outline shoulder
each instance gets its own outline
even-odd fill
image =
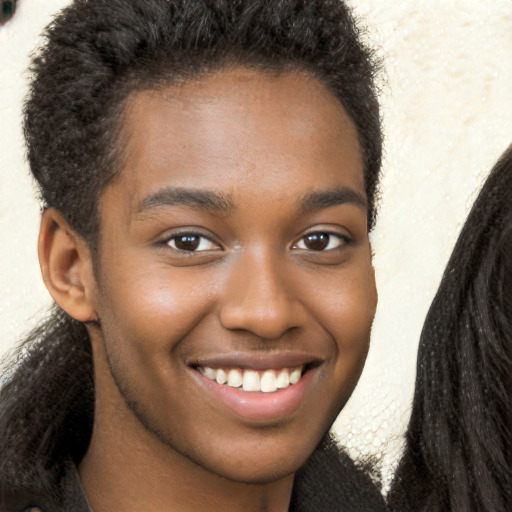
[[[385,512],[387,508],[383,497],[378,486],[372,479],[370,471],[359,468],[354,462],[337,444],[331,437],[326,437],[304,465],[297,473],[293,493],[291,511],[296,512],[320,511],[327,512],[359,512]]]

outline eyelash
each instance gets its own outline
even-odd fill
[[[307,251],[315,253],[319,253],[331,251],[344,247],[353,243],[352,239],[345,235],[338,233],[331,232],[318,230],[310,232],[302,236],[294,245],[291,249],[295,249]],[[302,243],[309,237],[320,237],[324,236],[328,237],[327,242],[327,246],[319,249],[313,249],[305,247],[301,247],[298,245]],[[331,247],[333,237],[338,240],[337,246]]]
[[[354,242],[348,236],[332,232],[319,230],[310,232],[302,236],[290,249],[301,250],[316,253],[322,253],[332,251],[344,246],[350,245]],[[189,254],[222,250],[220,245],[204,234],[190,231],[174,234],[166,238],[163,243],[175,251],[182,253]],[[316,249],[308,248],[304,242],[309,237],[319,237],[316,241],[322,243],[321,237],[327,237],[327,246]],[[183,242],[186,238],[195,240],[184,241],[186,243],[191,243],[190,250],[180,248],[176,245],[176,241],[180,238]],[[332,247],[333,238],[337,239],[338,243]]]
[[[221,249],[220,245],[213,241],[208,237],[203,234],[194,232],[181,232],[183,233],[174,234],[163,241],[164,243],[172,249],[181,253],[187,253],[192,254],[198,252],[215,251]],[[177,238],[182,240],[187,238],[192,239],[197,239],[197,245],[189,250],[177,247],[176,242]],[[205,245],[209,245],[209,247],[205,248],[200,247]],[[190,244],[195,242],[189,241]]]

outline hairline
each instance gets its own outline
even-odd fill
[[[138,94],[146,92],[161,92],[173,86],[181,87],[193,82],[199,81],[220,72],[230,72],[238,69],[256,71],[278,78],[285,74],[297,74],[315,80],[324,87],[339,104],[354,126],[358,142],[358,149],[361,156],[363,182],[366,183],[367,165],[359,128],[342,100],[335,92],[325,77],[311,66],[299,61],[294,61],[278,58],[274,60],[270,58],[266,61],[264,57],[258,56],[254,60],[238,61],[233,56],[226,58],[221,58],[206,66],[199,66],[190,73],[180,72],[173,76],[168,73],[151,76],[151,72],[146,72],[146,76],[137,76],[140,70],[135,69],[111,88],[117,88],[120,99],[115,105],[109,120],[112,124],[113,129],[106,146],[109,151],[106,160],[111,168],[110,177],[103,184],[95,201],[93,223],[89,234],[85,237],[91,252],[94,270],[98,268],[99,251],[101,243],[101,223],[100,200],[105,189],[116,182],[120,177],[126,163],[129,135],[125,128],[130,103]],[[375,204],[370,211],[370,198],[367,198],[366,207],[368,222],[375,213]],[[368,192],[364,186],[365,194]]]

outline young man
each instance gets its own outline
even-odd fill
[[[86,511],[194,511],[377,510],[383,506],[377,490],[368,485],[324,437],[355,386],[364,364],[377,300],[368,234],[375,218],[375,195],[379,176],[381,138],[372,64],[346,7],[337,0],[295,1],[96,0],[76,2],[58,16],[47,32],[47,43],[33,64],[34,77],[24,115],[30,167],[39,184],[44,206],[38,252],[44,280],[57,305],[52,317],[27,342],[2,391],[0,419],[1,442],[0,485],[1,510]]]

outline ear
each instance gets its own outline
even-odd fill
[[[49,208],[44,212],[41,222],[38,243],[38,255],[44,283],[57,304],[72,317],[82,322],[96,320],[96,315],[94,303],[96,286],[94,277],[91,253],[84,239],[71,228],[60,212],[53,208]]]

